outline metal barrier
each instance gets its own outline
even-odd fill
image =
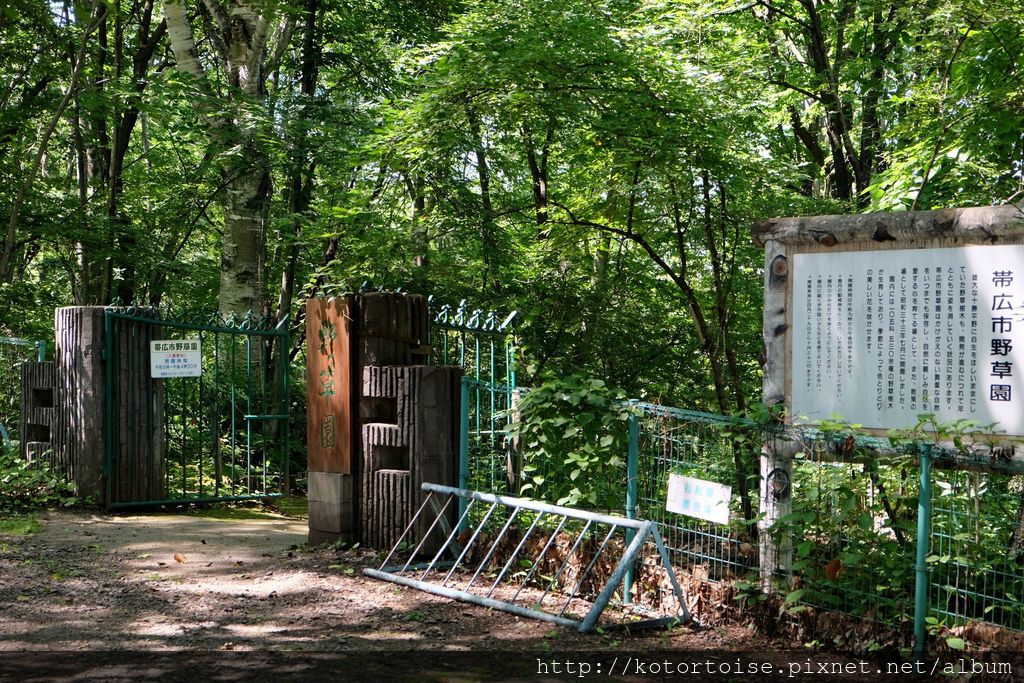
[[[366,575],[439,595],[587,631],[600,627],[599,620],[647,543],[659,551],[660,565],[670,583],[679,614],[659,619],[645,619],[628,623],[631,628],[689,622],[691,617],[655,523],[600,514],[528,500],[424,483],[422,489],[429,494],[397,543],[378,569],[363,569]],[[471,517],[478,504],[484,508],[476,517],[480,520],[460,533],[460,525]],[[387,563],[413,545],[404,563],[391,566]],[[464,501],[458,520],[452,512]],[[423,517],[429,505],[433,514]],[[611,567],[606,579],[600,575]],[[525,532],[520,532],[520,525],[528,525]]]

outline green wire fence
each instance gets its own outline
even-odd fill
[[[668,511],[666,505],[669,475],[677,474],[731,486],[736,493],[738,482],[745,488],[756,487],[756,481],[736,482],[736,457],[751,461],[755,455],[751,441],[742,439],[730,420],[717,420],[708,415],[636,402],[638,428],[634,437],[637,441],[636,516],[658,522],[663,539],[675,566],[712,581],[724,581],[743,577],[757,565],[756,541],[750,534],[749,525],[744,524],[740,495],[733,496],[730,524],[719,524]]]
[[[1024,631],[1024,539],[1021,528],[1024,499],[1024,482],[1018,477],[990,473],[950,470],[939,470],[934,473],[932,495],[932,544],[927,559],[931,576],[929,601],[936,623],[950,626],[974,620],[1016,631]]]
[[[278,322],[254,316],[232,317],[160,314],[153,309],[114,307],[105,311],[105,459],[106,503],[111,508],[267,498],[282,495],[287,483],[290,465],[290,445],[288,413],[288,319]],[[191,348],[198,366],[189,376],[154,377],[151,356],[163,349],[174,354]]]
[[[605,504],[621,505],[627,516],[657,521],[674,566],[685,575],[705,581],[757,585],[759,547],[741,491],[749,492],[749,509],[756,515],[760,487],[758,461],[765,438],[798,440],[803,446],[793,466],[792,484],[793,512],[775,525],[773,540],[789,533],[793,550],[790,574],[778,577],[785,591],[787,611],[794,615],[807,608],[847,615],[864,641],[925,648],[928,638],[972,621],[1012,631],[1024,631],[1024,476],[963,470],[985,464],[978,456],[914,442],[891,444],[882,439],[809,428],[784,428],[731,417],[632,402],[628,440],[622,448],[622,426],[615,421],[598,441],[614,446],[605,455],[622,463],[605,471],[603,483],[620,486],[620,496],[601,496]],[[729,524],[717,524],[666,510],[667,480],[674,473],[733,486]],[[466,472],[487,470],[489,456],[471,447],[463,450]],[[541,465],[540,480],[557,478],[565,463],[555,456]],[[478,490],[493,491],[496,481],[478,477],[469,480]],[[472,444],[465,432],[472,403],[464,403],[464,442]],[[551,487],[536,486],[529,494],[543,499]]]
[[[509,460],[507,425],[516,387],[515,356],[515,341],[512,324],[516,316],[515,312],[503,316],[480,309],[468,309],[465,299],[456,307],[445,304],[435,306],[431,297],[432,317],[430,328],[431,362],[436,365],[453,365],[463,368],[462,400],[463,436],[460,447],[465,451],[460,461],[465,466],[460,478],[460,487],[489,492],[511,492],[515,486],[508,475],[515,470]]]

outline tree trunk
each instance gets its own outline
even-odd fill
[[[548,179],[548,165],[549,151],[554,135],[554,120],[548,120],[544,142],[539,151],[534,146],[530,130],[524,126],[522,132],[529,170],[531,175],[536,224],[543,230],[537,236],[542,239],[546,236],[542,227],[547,223],[549,218]]]
[[[271,194],[269,159],[262,152],[253,152],[247,160],[246,171],[227,178],[225,183],[227,196],[225,211],[224,232],[221,251],[220,290],[219,299],[221,313],[241,315],[251,311],[257,314],[261,311],[265,242],[265,225]]]
[[[479,118],[471,108],[467,108],[467,116],[472,134],[481,199],[480,229],[483,267],[482,284],[483,289],[492,288],[496,290],[500,287],[499,261],[497,251],[497,228],[491,194],[491,174],[486,147]]]
[[[269,156],[257,139],[257,131],[246,125],[243,110],[247,102],[266,106],[265,77],[270,70],[268,42],[276,24],[275,17],[277,10],[269,7],[261,11],[240,0],[204,0],[200,7],[207,15],[211,28],[210,39],[228,83],[233,100],[226,114],[204,100],[197,100],[196,107],[204,117],[211,140],[223,146],[245,150],[235,161],[226,161],[222,169],[226,194],[224,236],[222,241],[219,304],[221,313],[227,315],[261,311],[263,307],[263,273],[265,257],[265,232],[272,191]],[[200,79],[205,79],[205,71],[185,8],[184,0],[165,0],[164,13],[178,69]],[[286,44],[290,37],[290,20],[281,32],[280,40]]]

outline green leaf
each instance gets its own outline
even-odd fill
[[[965,642],[962,638],[956,637],[947,637],[945,640],[946,644],[952,649],[957,650],[964,650],[966,646]]]

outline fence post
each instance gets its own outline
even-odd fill
[[[290,350],[289,334],[290,314],[286,314],[276,327],[281,330],[282,334],[279,340],[280,346],[280,353],[279,368],[282,375],[280,382],[282,393],[282,406],[274,408],[284,414],[283,425],[284,432],[283,436],[284,472],[281,493],[286,496],[291,494],[290,475],[291,446],[290,441],[290,388],[289,384],[290,364],[289,354]]]
[[[931,444],[921,444],[920,455],[920,481],[917,524],[914,626],[914,653],[917,658],[925,654],[927,642],[926,619],[928,612],[929,571],[926,560],[930,542],[932,500],[931,473]]]
[[[37,352],[37,358],[38,362],[42,363],[46,361],[46,357],[47,345],[45,341],[41,340],[35,343],[36,348]]]
[[[636,415],[631,412],[628,418],[627,484],[626,493],[626,519],[636,519],[636,507],[638,495],[638,483],[639,423]],[[634,563],[629,564],[626,568],[623,584],[623,604],[631,604],[631,596],[634,577]],[[626,532],[626,542],[627,546],[632,542],[635,531],[629,528]]]
[[[460,416],[459,439],[459,488],[464,490],[468,488],[469,482],[469,429],[470,407],[470,391],[469,386],[471,378],[464,376],[461,381]],[[460,531],[465,531],[469,526],[465,514],[467,502],[465,498],[459,497],[459,507]]]
[[[113,406],[111,400],[114,382],[114,365],[113,340],[114,328],[111,317],[108,311],[103,312],[103,324],[104,328],[102,358],[104,364],[103,369],[103,451],[101,463],[101,474],[103,503],[108,509],[113,499]],[[59,363],[60,359],[55,357],[55,366]],[[61,352],[58,345],[56,353]]]

